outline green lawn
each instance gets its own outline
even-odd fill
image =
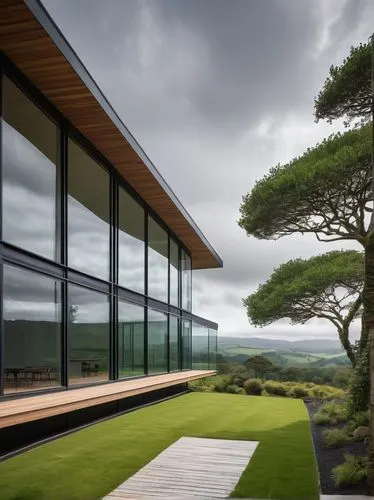
[[[256,440],[260,443],[249,465],[243,474],[232,496],[283,499],[318,499],[317,476],[307,413],[302,401],[289,399],[244,396],[212,393],[192,393],[109,420],[50,443],[8,460],[0,464],[0,500],[95,500],[102,497],[151,460],[181,436],[193,436],[219,438]]]

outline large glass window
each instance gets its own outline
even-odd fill
[[[211,329],[209,329],[209,369],[215,370],[216,369],[217,357],[217,330]]]
[[[60,385],[61,359],[60,355],[61,335],[61,284],[57,281],[39,274],[16,267],[4,265],[3,313],[4,317],[4,371],[5,393],[32,390]]]
[[[145,227],[144,210],[124,189],[120,188],[119,193],[119,260],[118,281],[121,286],[144,294],[145,266],[145,245],[144,241],[145,231]]]
[[[133,376],[144,374],[144,308],[139,306],[135,305],[119,300],[118,303],[118,353],[119,377]]]
[[[99,292],[89,290],[85,288],[74,285],[69,285],[68,292],[69,302],[68,309],[69,313],[68,322],[69,352],[69,384],[82,384],[108,380],[109,366],[109,303],[108,296]]]
[[[167,354],[168,350],[167,337],[167,315],[163,313],[148,309],[148,373],[167,372]]]
[[[179,306],[179,248],[177,244],[170,238],[170,303],[175,306]]]
[[[180,366],[179,359],[180,355],[179,354],[179,321],[177,317],[170,315],[169,324],[169,355],[170,371],[174,371],[178,370]]]
[[[209,368],[209,329],[199,324],[193,323],[192,330],[192,368],[199,370],[204,370]]]
[[[69,139],[68,162],[68,261],[70,266],[88,274],[105,280],[109,280],[109,237],[110,233],[109,198],[109,174],[80,147],[73,141]]]
[[[152,217],[148,217],[148,295],[153,298],[157,299],[161,301],[167,302],[168,298],[168,234],[156,223]]]
[[[8,242],[40,255],[49,259],[59,259],[59,246],[56,241],[58,233],[56,229],[57,211],[58,155],[58,130],[55,124],[14,85],[8,78],[4,77],[3,82],[2,159],[3,169],[3,218],[2,223],[3,239]]]
[[[191,311],[192,307],[192,272],[191,259],[189,255],[182,249],[181,258],[182,284],[182,307],[184,310]]]
[[[191,321],[182,318],[182,369],[191,369],[191,336],[192,338],[191,331]]]

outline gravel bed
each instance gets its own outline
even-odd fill
[[[313,422],[312,416],[317,412],[321,405],[321,401],[304,401],[309,413],[312,433],[319,472],[320,482],[320,486],[322,494],[360,495],[367,494],[367,488],[366,484],[361,484],[342,487],[336,487],[332,477],[332,469],[344,461],[344,454],[348,453],[359,456],[363,456],[367,455],[367,446],[362,442],[351,442],[341,447],[335,448],[330,448],[325,444],[323,435],[324,429],[341,427],[345,424],[334,426],[315,425]]]

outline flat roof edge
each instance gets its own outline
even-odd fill
[[[23,0],[29,9],[48,34],[52,40],[96,99],[102,108],[132,148],[140,158],[189,224],[213,256],[217,263],[218,268],[223,267],[223,261],[184,207],[169,185],[146,154],[140,145],[125,125],[98,86],[87,69],[52,18],[44,5],[38,0]]]

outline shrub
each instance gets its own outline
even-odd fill
[[[252,395],[261,395],[263,387],[262,386],[262,381],[259,379],[249,379],[245,381],[243,386],[247,394]]]
[[[309,397],[310,393],[309,393],[308,389],[301,385],[297,385],[292,388],[290,395],[295,398],[300,398]]]
[[[314,423],[318,425],[326,425],[330,423],[330,418],[327,414],[323,414],[318,412],[314,415],[313,419]]]
[[[328,447],[335,448],[347,443],[347,442],[351,441],[351,437],[348,433],[348,429],[342,428],[344,429],[333,429],[327,430],[324,432],[324,436],[325,442]]]
[[[311,382],[309,382],[305,384],[305,386],[307,389],[311,389],[315,387],[315,384]]]
[[[345,461],[333,469],[332,474],[336,486],[351,485],[357,484],[362,482],[366,480],[367,476],[366,465],[366,459],[363,457],[358,457],[348,454],[344,455]]]
[[[325,403],[319,410],[315,415],[313,419],[314,423],[319,424],[317,425],[322,425],[326,424],[335,425],[340,422],[343,422],[347,420],[347,410],[344,404],[331,401],[332,402]]]
[[[367,347],[360,354],[356,354],[356,363],[351,378],[349,386],[350,394],[348,401],[348,413],[350,417],[359,412],[367,410],[369,404],[370,384],[369,361],[369,352]]]
[[[249,378],[247,373],[244,374],[242,373],[238,374],[236,374],[232,376],[231,383],[240,387],[243,387],[244,382]]]
[[[314,387],[310,392],[311,396],[315,398],[323,398],[325,394],[321,387]]]
[[[276,382],[268,381],[264,384],[263,388],[267,393],[272,395],[285,397],[287,395],[287,391],[286,387],[282,384]]]
[[[235,394],[238,392],[236,392],[239,388],[238,386],[234,384],[231,384],[226,387],[226,392],[231,394]]]
[[[355,414],[350,418],[349,425],[352,430],[353,430],[361,426],[365,426],[365,427],[369,425],[369,411],[363,411]]]
[[[241,395],[245,395],[247,394],[244,388],[240,387],[238,387],[235,393]]]

